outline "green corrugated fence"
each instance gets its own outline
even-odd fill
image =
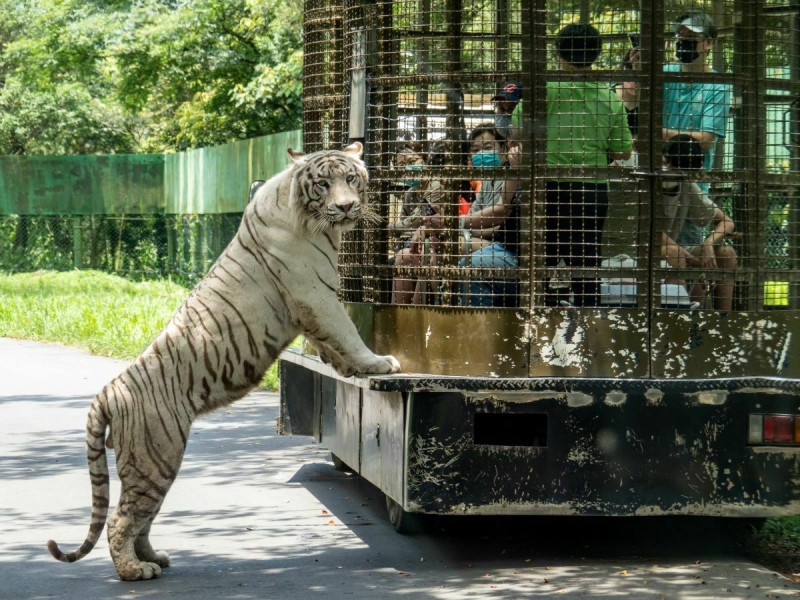
[[[302,149],[302,129],[232,143],[220,146],[165,155],[164,182],[165,212],[169,214],[212,214],[242,212],[247,202],[250,181],[257,179],[267,179],[285,168],[288,160],[286,150],[290,147],[296,150]]]
[[[250,182],[255,179],[267,179],[284,168],[287,163],[286,148],[302,149],[302,131],[296,130],[240,141],[220,146],[164,155],[4,156],[0,156],[0,215],[82,215],[213,214],[241,212],[245,206]]]
[[[0,156],[0,215],[46,215],[69,214],[94,215],[117,214],[152,214],[164,211],[164,155],[82,155],[78,156]]]
[[[214,147],[162,155],[0,156],[0,272],[19,272],[40,270],[99,269],[138,279],[170,277],[189,285],[201,278],[235,233],[248,198],[249,185],[253,179],[267,179],[286,167],[286,148],[302,149],[302,131],[291,131]]]

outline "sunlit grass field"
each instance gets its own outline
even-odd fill
[[[92,354],[130,360],[135,358],[154,338],[188,294],[189,290],[167,280],[140,282],[133,282],[117,276],[94,271],[79,271],[65,272],[39,271],[41,272],[8,275],[0,273],[0,336],[62,344],[87,350]],[[274,365],[265,377],[262,387],[274,390],[277,386],[277,371]]]

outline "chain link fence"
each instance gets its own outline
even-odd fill
[[[87,216],[53,215],[44,216],[14,215],[0,216],[0,271],[12,273],[45,270],[91,269],[114,273],[132,279],[170,278],[183,285],[191,286],[202,277],[236,232],[241,218],[241,212],[209,215],[124,215],[114,216],[92,215]]]

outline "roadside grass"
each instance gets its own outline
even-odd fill
[[[154,338],[188,294],[188,290],[168,280],[133,282],[114,275],[89,270],[65,272],[44,271],[20,274],[0,274],[0,336],[61,344],[76,347],[97,355],[129,360],[134,359]],[[278,385],[277,368],[274,364],[264,377],[261,388],[276,389]]]
[[[746,543],[748,553],[757,561],[782,573],[796,582],[800,582],[800,515],[767,519],[763,525],[748,536]]]

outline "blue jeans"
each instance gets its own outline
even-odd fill
[[[486,307],[499,306],[515,306],[517,285],[516,280],[502,279],[471,279],[468,284],[469,295],[462,298],[462,305]],[[501,244],[495,242],[472,253],[468,258],[464,258],[459,261],[459,266],[468,266],[485,269],[492,268],[513,268],[518,266],[518,260],[516,256],[504,248]]]

